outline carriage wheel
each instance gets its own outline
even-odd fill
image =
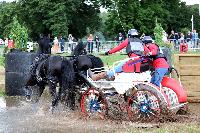
[[[131,121],[148,122],[155,120],[159,120],[160,116],[166,111],[167,107],[164,96],[157,90],[156,90],[154,86],[152,86],[145,84],[140,84],[138,85],[137,86],[137,90],[132,94],[128,97],[128,106],[127,108],[128,116]]]
[[[107,114],[108,110],[108,108],[106,100],[100,92],[92,88],[91,88],[86,91],[85,92],[82,97],[81,100],[81,111],[85,117],[95,118],[96,117],[101,117],[99,118],[104,119]]]

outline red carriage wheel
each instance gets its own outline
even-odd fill
[[[81,101],[81,112],[82,112],[84,116],[89,117],[101,117],[99,118],[104,119],[108,112],[108,108],[106,100],[100,92],[92,88],[89,88],[87,91],[86,90],[82,96]]]
[[[138,84],[135,92],[128,97],[128,105],[127,110],[128,116],[131,121],[135,121],[146,122],[152,121],[156,118],[158,119],[165,111],[166,113],[167,106],[166,101],[163,94],[159,92],[160,91],[150,84]]]

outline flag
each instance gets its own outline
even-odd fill
[[[193,23],[193,14],[191,20]]]
[[[193,16],[193,14],[191,19],[192,25],[192,32],[194,28],[194,26]]]

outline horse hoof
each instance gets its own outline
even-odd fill
[[[26,101],[29,102],[31,101],[31,96],[29,95],[26,96]]]
[[[53,115],[55,108],[56,107],[50,107],[49,109],[49,113],[50,111]]]

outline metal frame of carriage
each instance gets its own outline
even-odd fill
[[[128,105],[126,109],[130,120],[134,116],[130,116],[130,112],[132,114],[138,111],[140,112],[140,116],[142,114],[146,116],[146,114],[148,115],[153,114],[153,111],[150,112],[150,109],[146,109],[146,108],[150,108],[152,105],[152,108],[158,108],[158,106],[159,106],[159,115],[164,109],[164,111],[169,110],[174,110],[176,111],[185,105],[188,102],[179,103],[179,99],[176,92],[173,90],[169,88],[165,87],[161,87],[159,88],[149,82],[150,79],[139,81],[109,81],[105,80],[95,81],[92,80],[87,71],[87,75],[86,79],[91,85],[91,87],[85,89],[85,93],[83,95],[81,102],[81,108],[82,112],[88,116],[90,116],[94,114],[91,112],[96,112],[101,114],[101,119],[102,117],[102,111],[100,110],[101,106],[108,106],[108,103],[103,103],[107,105],[96,104],[99,102],[98,99],[94,100],[95,95],[108,95],[112,96],[117,94],[122,96],[123,94],[130,93],[130,90],[134,90],[133,89],[137,91],[136,98],[137,100],[133,98],[131,102],[132,104],[140,98],[140,99],[144,100],[139,102],[142,102],[135,107],[131,107],[130,102],[132,95],[131,93],[129,97],[128,98]],[[87,106],[89,107],[84,107],[84,100],[85,100],[84,96],[88,95],[89,92],[92,96],[93,101],[91,103],[91,96],[88,100],[90,101]],[[115,87],[119,85],[124,85],[130,87],[124,91],[119,93],[119,87],[117,91]],[[121,62],[128,61],[131,59],[136,59],[134,58],[130,58],[114,62],[112,68],[114,68],[117,64]],[[93,70],[96,72],[100,72],[103,70],[101,69],[97,68]],[[103,102],[107,102],[108,98],[111,98],[106,96],[104,100],[103,98]],[[108,107],[104,107],[102,108],[107,108],[103,113],[104,115],[108,113],[107,111]],[[146,97],[146,103],[144,95],[149,95],[147,96],[152,98],[153,99],[148,98],[148,100]],[[151,102],[156,98],[159,102]],[[129,110],[134,110],[129,108],[135,108],[136,111],[134,112]],[[180,76],[179,78],[179,82],[180,86],[182,86],[180,80]],[[140,88],[137,86],[142,86],[145,88]],[[107,70],[107,68],[104,68],[104,71]],[[90,115],[87,115],[89,111]],[[157,105],[159,104],[163,104],[162,105]],[[153,116],[155,117],[155,113]],[[114,74],[117,75],[117,73]],[[148,118],[150,118],[149,115]],[[156,110],[158,109],[153,109]]]

